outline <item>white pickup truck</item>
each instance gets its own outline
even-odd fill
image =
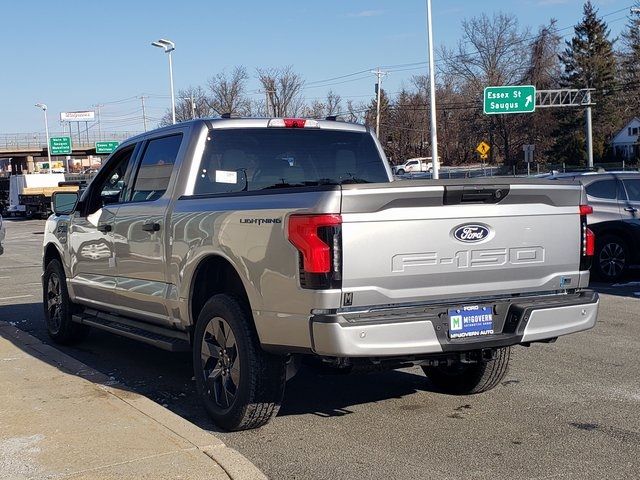
[[[395,181],[376,137],[364,126],[333,121],[277,119],[200,119],[151,131],[121,143],[80,198],[76,192],[55,192],[53,198],[54,212],[45,226],[43,287],[47,329],[55,342],[70,343],[81,340],[91,326],[171,350],[192,350],[195,381],[202,401],[218,425],[235,430],[261,426],[277,413],[287,380],[305,358],[343,368],[398,368],[417,363],[437,388],[452,393],[478,393],[496,387],[507,371],[511,346],[553,341],[559,336],[589,329],[596,323],[599,296],[587,288],[594,240],[585,220],[590,211],[582,185],[571,182],[501,178]]]
[[[419,158],[414,158],[406,160],[403,164],[395,166],[393,169],[396,175],[403,175],[409,173],[427,173],[433,171],[433,165],[431,157],[421,157]]]

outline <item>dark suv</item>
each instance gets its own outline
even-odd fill
[[[560,179],[572,178],[580,182],[585,186],[589,203],[594,209],[593,214],[588,217],[589,228],[596,234],[596,249],[592,269],[601,280],[610,281],[618,280],[626,271],[630,265],[640,264],[640,172],[591,172],[587,173],[560,174],[553,177]]]

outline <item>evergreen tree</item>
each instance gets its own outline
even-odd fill
[[[599,161],[603,159],[607,143],[619,124],[619,120],[616,107],[617,83],[617,63],[613,48],[614,40],[610,40],[610,32],[606,23],[598,16],[598,12],[589,0],[584,4],[582,21],[574,29],[574,37],[566,43],[566,50],[559,56],[564,69],[561,81],[564,88],[593,88],[592,101],[596,103],[593,109],[593,147],[595,160]],[[582,111],[572,110],[561,115],[555,150],[558,160],[575,164],[575,159],[584,158],[584,148],[576,150],[584,140],[584,122],[581,121]]]
[[[621,98],[621,110],[624,114],[623,122],[634,116],[640,116],[640,1],[637,1],[635,4],[626,27],[622,34],[622,49],[620,53],[620,74],[621,82],[620,89],[622,93]]]

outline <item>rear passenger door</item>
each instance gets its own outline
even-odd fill
[[[602,227],[606,227],[605,222],[619,222],[621,219],[621,215],[618,198],[622,198],[619,183],[615,177],[598,178],[585,186],[589,205],[593,207],[593,214],[587,217],[590,225],[594,224]]]
[[[166,221],[172,193],[177,175],[177,162],[180,157],[185,131],[176,131],[147,139],[142,145],[137,163],[134,167],[131,186],[117,213],[114,228],[114,242],[117,266],[117,289],[122,303],[116,307],[123,314],[154,323],[163,324],[172,324],[170,312],[167,306],[167,300],[173,294],[166,280],[166,247],[170,239]]]

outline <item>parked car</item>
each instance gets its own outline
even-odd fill
[[[593,238],[585,223],[589,212],[583,187],[574,182],[497,178],[395,181],[376,136],[365,126],[341,122],[278,118],[274,119],[198,119],[148,132],[122,142],[84,192],[54,192],[54,214],[46,222],[43,250],[43,287],[46,329],[54,341],[68,344],[82,340],[91,326],[167,349],[192,351],[197,393],[216,424],[229,430],[260,427],[277,413],[287,381],[306,358],[346,370],[356,367],[372,369],[419,365],[435,387],[453,394],[473,394],[493,389],[506,375],[512,346],[554,341],[558,337],[594,327],[599,303],[596,292],[587,289]]]
[[[433,164],[430,157],[423,157],[419,158],[414,158],[406,160],[403,164],[393,167],[393,170],[396,175],[403,175],[409,173],[421,173],[432,172],[433,168]]]
[[[2,243],[4,241],[5,235],[5,228],[2,216],[0,214],[0,255],[3,254],[4,250]]]
[[[593,214],[588,217],[588,225],[596,235],[596,246],[592,270],[600,279],[611,282],[620,279],[630,266],[640,264],[640,172],[630,172],[589,172],[557,174],[550,178],[577,180],[585,186],[589,205],[593,207]]]

